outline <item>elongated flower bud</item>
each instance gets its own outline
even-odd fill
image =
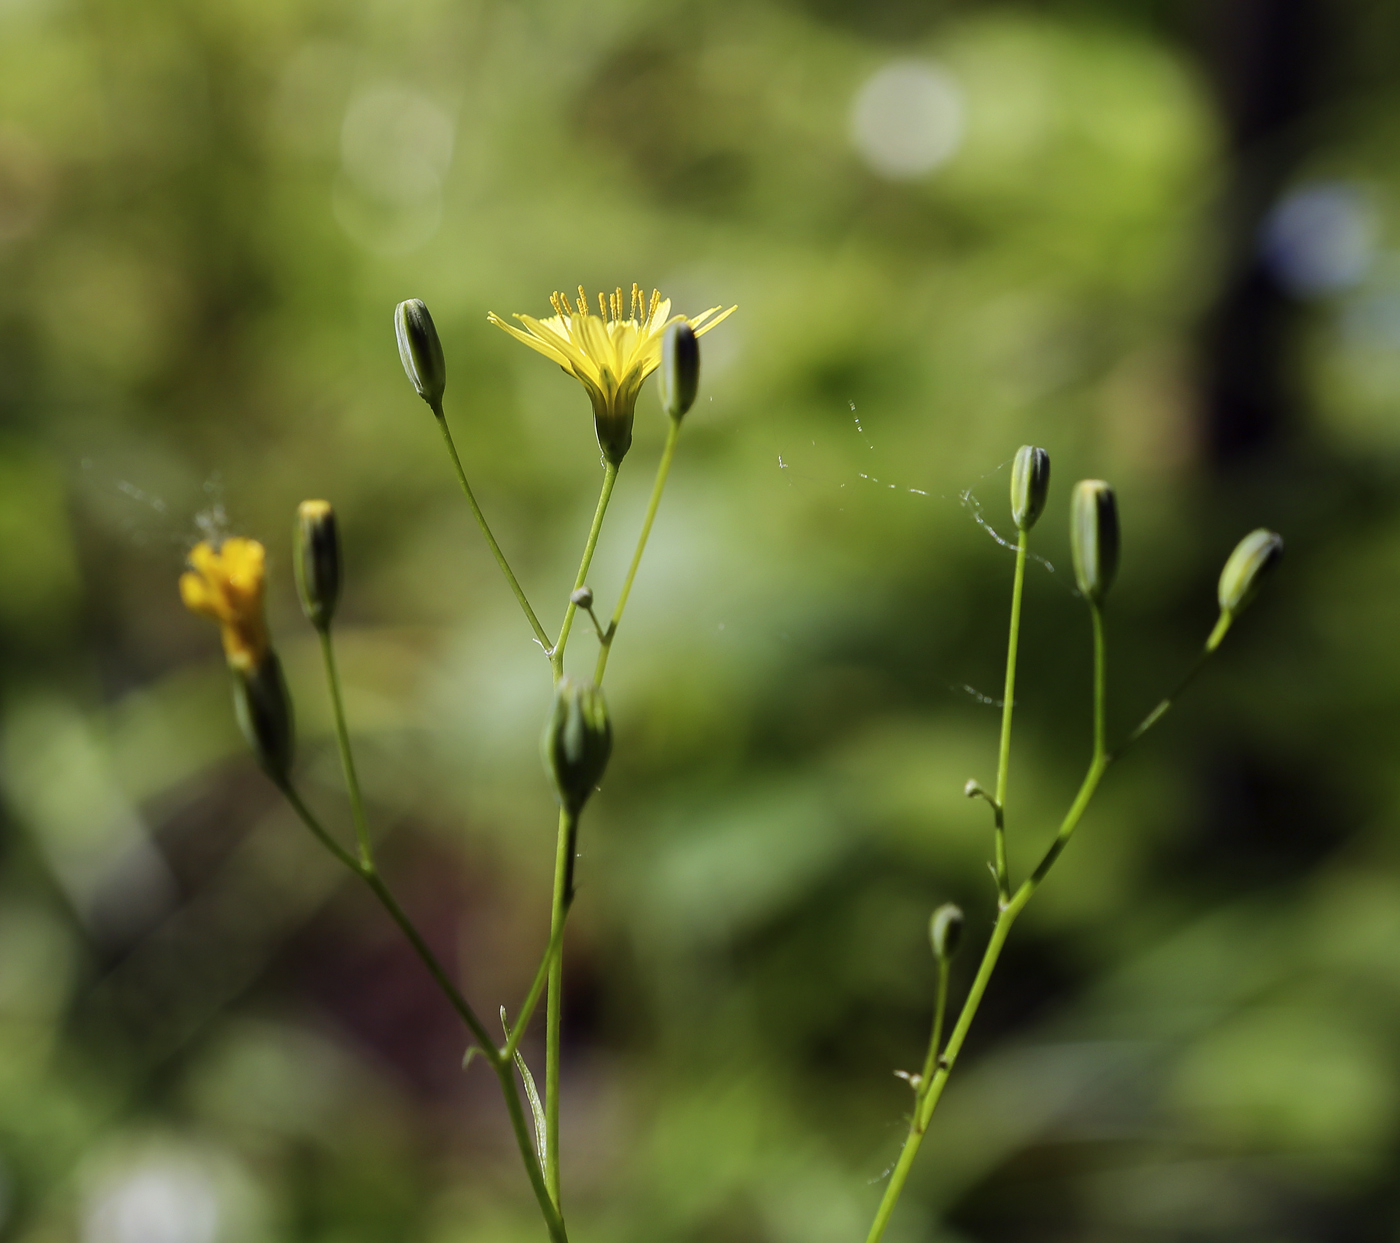
[[[395,313],[395,330],[401,361],[407,375],[419,395],[436,411],[444,393],[446,380],[444,356],[436,328],[425,304],[420,299],[410,299],[399,304]]]
[[[553,707],[541,742],[545,766],[554,784],[559,802],[569,813],[576,816],[585,804],[604,773],[611,752],[612,732],[606,703],[601,689],[590,681],[575,679],[566,675],[557,683]]]
[[[275,652],[269,649],[256,666],[246,669],[231,666],[235,712],[241,730],[263,769],[274,782],[284,786],[290,771],[294,748],[294,732],[292,703],[279,660]]]
[[[658,385],[662,408],[670,418],[678,420],[686,414],[693,404],[698,390],[700,359],[698,342],[695,332],[687,322],[679,321],[668,326],[663,337]]]
[[[957,951],[960,941],[965,916],[959,906],[949,903],[941,906],[934,911],[930,921],[930,939],[935,957],[944,962],[951,960]]]
[[[331,623],[340,595],[342,578],[341,555],[336,518],[331,505],[325,500],[309,500],[301,503],[298,510],[294,564],[299,595],[306,618],[319,630],[325,630]]]
[[[1075,485],[1072,500],[1071,525],[1071,549],[1077,584],[1081,594],[1093,604],[1099,604],[1112,584],[1117,573],[1119,554],[1119,529],[1115,494],[1108,484],[1100,480],[1084,480]]]
[[[1244,537],[1233,550],[1221,573],[1218,586],[1218,601],[1221,612],[1235,618],[1250,603],[1262,582],[1282,557],[1284,545],[1282,537],[1266,528],[1259,528]]]
[[[1045,506],[1050,478],[1050,461],[1047,450],[1027,445],[1019,449],[1013,462],[1010,485],[1012,516],[1019,530],[1028,531],[1034,526]]]

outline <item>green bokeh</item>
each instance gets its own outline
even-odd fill
[[[431,306],[448,356],[447,412],[478,495],[547,629],[558,626],[601,474],[587,402],[578,384],[486,323],[487,311],[545,314],[554,288],[660,287],[680,311],[740,306],[703,344],[702,386],[609,669],[614,758],[585,818],[569,947],[563,1188],[575,1240],[812,1243],[861,1239],[899,1144],[931,1009],[928,911],[953,899],[969,912],[959,996],[994,915],[987,808],[961,797],[968,776],[992,783],[1011,559],[975,518],[1006,535],[1009,458],[1026,441],[1049,449],[1054,477],[1028,580],[1010,813],[1012,870],[1032,866],[1077,785],[1088,751],[1089,622],[1073,592],[1065,525],[1072,481],[1103,476],[1118,488],[1125,555],[1110,602],[1111,733],[1121,736],[1179,676],[1214,620],[1214,576],[1237,538],[1262,523],[1284,532],[1289,557],[1183,706],[1111,776],[1073,846],[1019,926],[891,1230],[890,1240],[1391,1238],[1400,1094],[1400,852],[1396,848],[1400,593],[1400,253],[1394,88],[1358,89],[1321,124],[1300,179],[1361,187],[1372,235],[1364,272],[1301,305],[1288,349],[1302,416],[1286,444],[1222,474],[1203,435],[1200,323],[1232,269],[1221,204],[1232,156],[1206,66],[1152,6],[867,3],[428,0],[335,6],[303,0],[0,0],[0,797],[0,1239],[39,1243],[240,1243],[244,1240],[498,1242],[544,1237],[488,1071],[459,1071],[464,1037],[380,912],[318,853],[243,752],[212,627],[181,610],[174,582],[195,539],[238,532],[268,543],[270,621],[295,695],[306,796],[349,835],[315,641],[296,606],[289,538],[300,499],[331,498],[346,542],[340,653],[359,760],[388,875],[485,1016],[523,996],[546,937],[555,812],[537,743],[550,700],[548,669],[459,497],[430,415],[399,369],[390,315],[410,295]],[[938,66],[961,92],[966,127],[946,164],[903,180],[879,174],[852,134],[853,103],[875,73],[898,61]],[[610,614],[644,509],[665,423],[648,385],[590,583]],[[597,641],[579,625],[569,667],[587,672]]]

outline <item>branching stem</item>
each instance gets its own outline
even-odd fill
[[[672,418],[670,424],[646,513],[632,560],[609,625],[600,635],[600,650],[594,676],[595,683],[601,685],[615,636],[643,556],[669,474],[681,427],[681,420]]]
[[[608,461],[605,465],[604,480],[574,585],[574,592],[584,586],[617,477],[618,465]],[[550,656],[554,680],[556,684],[562,675],[565,650],[578,606],[571,597],[566,609],[557,641],[547,649]]]
[[[870,1229],[866,1243],[880,1243],[939,1100],[978,1009],[1013,924],[1067,844],[1092,799],[1110,759],[1105,749],[1106,723],[1106,653],[1101,607],[1091,603],[1094,638],[1094,689],[1093,752],[1086,776],[1052,843],[1036,869],[999,908],[997,920],[973,982],[941,1057],[935,1047],[941,1024],[935,1019],[935,1035],[924,1064],[934,1072],[921,1082],[908,1135]]]
[[[547,654],[551,651],[549,638],[539,620],[494,536],[469,484],[441,405],[437,404],[432,410],[456,472],[460,486],[468,502],[477,523],[510,587],[522,609],[538,641]]]

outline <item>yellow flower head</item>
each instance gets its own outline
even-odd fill
[[[263,607],[265,568],[265,549],[261,543],[247,538],[229,538],[216,550],[209,542],[202,542],[192,549],[188,558],[191,568],[181,576],[179,584],[182,601],[193,612],[211,618],[220,624],[223,646],[230,666],[244,672],[252,672],[261,664],[270,647]]]
[[[583,384],[591,400],[600,447],[608,461],[618,464],[629,448],[636,400],[642,383],[659,366],[663,334],[671,322],[685,321],[699,337],[724,320],[737,308],[714,307],[693,318],[670,315],[671,302],[654,290],[648,305],[638,285],[633,284],[630,301],[630,317],[623,318],[627,306],[620,286],[612,295],[598,294],[598,315],[591,313],[581,285],[576,305],[564,294],[555,292],[550,299],[557,314],[542,320],[523,314],[513,316],[525,326],[523,331],[491,313],[488,320],[555,362]]]

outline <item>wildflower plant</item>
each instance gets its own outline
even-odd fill
[[[997,893],[997,916],[974,978],[945,1042],[950,963],[962,937],[962,910],[948,903],[932,913],[929,932],[938,969],[932,1031],[920,1073],[899,1072],[915,1094],[907,1134],[867,1236],[867,1243],[880,1243],[1013,925],[1063,852],[1095,795],[1107,769],[1161,719],[1214,652],[1283,553],[1282,537],[1261,527],[1240,540],[1221,572],[1217,593],[1219,617],[1186,675],[1114,750],[1108,747],[1106,726],[1107,670],[1104,604],[1119,567],[1120,536],[1117,501],[1113,489],[1103,480],[1081,480],[1071,493],[1070,544],[1077,590],[1089,608],[1093,640],[1092,739],[1089,768],[1055,835],[1032,872],[1013,885],[1006,852],[1006,812],[1018,646],[1030,532],[1047,505],[1050,476],[1050,455],[1040,447],[1022,446],[1014,457],[1011,475],[1011,511],[1017,535],[995,793],[990,795],[976,779],[969,779],[963,793],[988,803],[993,816],[993,875]]]
[[[595,316],[581,287],[576,302],[556,292],[551,318],[517,315],[522,330],[491,314],[489,320],[558,364],[582,383],[590,399],[602,461],[602,487],[573,586],[562,593],[563,616],[553,636],[544,627],[495,538],[470,486],[444,412],[447,371],[441,343],[428,308],[416,298],[399,304],[393,318],[401,361],[414,390],[430,407],[469,506],[546,659],[555,694],[542,739],[542,758],[560,807],[548,944],[528,992],[513,1017],[501,1006],[502,1041],[496,1040],[389,889],[378,868],[352,750],[335,656],[332,626],[341,589],[341,550],[335,511],[326,500],[304,500],[296,516],[293,558],[302,610],[318,635],[353,825],[354,846],[343,843],[301,799],[293,775],[294,734],[292,704],[264,616],[266,550],[257,540],[230,537],[217,548],[206,541],[193,549],[179,588],[186,607],[219,623],[240,725],[261,766],[311,832],[336,859],[365,882],[403,933],[472,1036],[463,1066],[480,1056],[498,1077],[525,1169],[552,1240],[565,1242],[558,1141],[563,939],[573,893],[580,815],[605,773],[612,747],[612,728],[601,682],[669,475],[683,420],[698,394],[700,355],[698,338],[734,312],[716,307],[692,318],[671,314],[671,304],[655,290],[647,301],[635,284],[627,301],[621,288],[599,298]],[[634,553],[609,622],[601,624],[586,580],[621,464],[631,447],[635,406],[642,384],[657,368],[668,431]],[[600,649],[591,680],[564,674],[565,653],[579,609],[592,619]],[[546,1008],[545,1086],[541,1095],[520,1051],[520,1042],[542,997]],[[519,1089],[523,1087],[532,1117],[527,1120]]]
[[[542,740],[542,760],[559,805],[549,940],[530,986],[514,1015],[500,1007],[503,1038],[498,1041],[434,954],[381,877],[360,789],[336,666],[333,626],[343,578],[336,514],[327,500],[305,500],[297,511],[293,560],[303,612],[318,634],[353,827],[353,846],[326,828],[297,791],[293,771],[294,733],[291,701],[264,617],[265,551],[257,541],[240,537],[194,547],[179,589],[187,607],[219,623],[240,726],[264,770],[322,846],[369,887],[401,930],[471,1034],[464,1065],[480,1057],[497,1075],[526,1172],[552,1240],[566,1243],[558,1147],[563,943],[574,892],[574,867],[582,812],[607,770],[614,736],[601,684],[668,477],[683,421],[698,392],[701,336],[733,313],[716,307],[692,318],[674,314],[656,291],[646,301],[635,284],[629,297],[599,294],[596,316],[581,288],[576,301],[556,292],[550,318],[518,315],[519,328],[492,314],[488,320],[578,378],[589,396],[601,458],[601,491],[572,587],[560,592],[563,614],[552,636],[533,609],[472,492],[443,409],[447,378],[443,349],[427,307],[416,299],[399,304],[393,319],[401,360],[412,386],[431,410],[472,513],[542,651],[555,689]],[[1013,925],[1074,835],[1109,766],[1159,721],[1221,642],[1282,554],[1281,537],[1262,528],[1243,538],[1227,561],[1218,586],[1219,618],[1186,676],[1114,750],[1106,736],[1107,668],[1104,607],[1118,568],[1120,542],[1117,497],[1103,480],[1076,483],[1070,503],[1070,540],[1077,590],[1089,608],[1093,647],[1093,727],[1089,765],[1079,789],[1036,868],[1015,884],[1008,865],[1006,814],[1021,613],[1030,535],[1050,500],[1050,457],[1043,448],[1023,446],[1013,458],[1010,511],[1017,529],[1000,737],[993,793],[969,779],[964,793],[985,801],[992,811],[992,867],[998,914],[971,986],[948,1032],[950,965],[965,936],[963,911],[946,903],[931,914],[928,933],[938,972],[931,1034],[920,1072],[900,1072],[915,1094],[907,1134],[866,1241],[881,1240]],[[661,405],[669,426],[636,546],[610,619],[603,624],[586,581],[620,467],[631,446],[636,401],[643,381],[658,368]],[[592,622],[599,648],[592,679],[564,674],[565,651],[580,609]],[[545,1083],[541,1094],[519,1047],[540,1000],[545,1004]]]

